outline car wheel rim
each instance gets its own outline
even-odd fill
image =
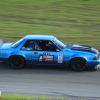
[[[13,66],[18,67],[22,64],[20,59],[18,58],[14,58],[12,62]]]
[[[74,67],[77,69],[82,69],[83,67],[83,62],[81,60],[77,60],[76,62],[75,60]]]

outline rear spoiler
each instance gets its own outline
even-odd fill
[[[0,47],[3,43],[3,42],[1,38],[0,41]]]

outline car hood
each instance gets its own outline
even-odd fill
[[[93,48],[89,46],[80,45],[70,44],[66,44],[66,48],[70,48],[72,50],[81,51],[88,52],[96,54],[99,54],[99,51],[94,48]]]
[[[12,42],[8,43],[3,43],[0,47],[0,49],[8,49],[12,47],[10,46],[14,43]]]

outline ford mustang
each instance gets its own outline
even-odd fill
[[[49,35],[27,35],[18,41],[14,43],[15,42],[7,43],[3,43],[2,39],[1,41],[0,39],[0,62],[8,62],[12,68],[17,69],[24,67],[26,65],[53,65],[58,66],[71,67],[76,71],[82,71],[86,69],[87,68],[91,68],[96,69],[100,67],[100,59],[98,50],[89,46],[77,45],[69,44],[65,44],[58,40],[55,36]]]

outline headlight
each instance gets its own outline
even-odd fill
[[[92,59],[94,60],[98,60],[99,58],[99,54]]]

